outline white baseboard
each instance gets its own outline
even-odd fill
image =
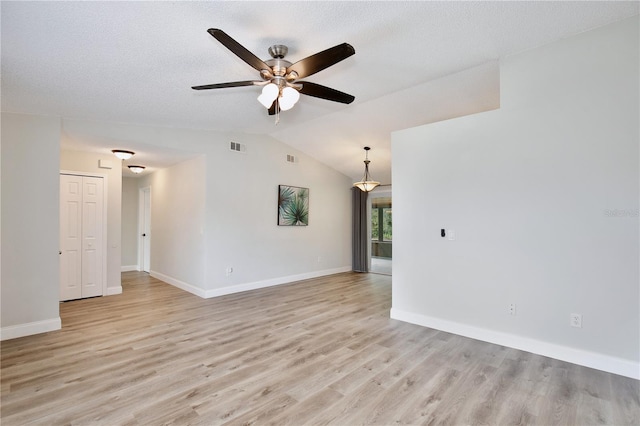
[[[0,328],[0,340],[7,340],[32,335],[53,331],[61,329],[61,320],[60,317],[57,318],[46,320],[4,327]]]
[[[122,293],[122,286],[117,286],[119,287],[107,287],[107,292],[106,294],[107,296],[120,294]]]
[[[230,286],[207,290],[194,286],[174,278],[155,271],[150,272],[151,276],[202,298],[210,298],[252,290],[262,288],[284,284],[302,280],[351,271],[351,266],[319,271],[318,271],[266,280],[247,283]]]
[[[332,269],[317,271],[295,275],[288,276],[253,282],[207,290],[205,297],[210,298],[252,290],[279,285],[318,277],[351,271],[351,266]]]
[[[467,325],[392,308],[390,314],[391,318],[483,341],[557,359],[563,361],[620,375],[640,380],[640,363],[594,352],[587,351],[516,335],[491,330]]]
[[[129,265],[125,266],[121,266],[121,272],[139,271],[139,266],[137,265]]]
[[[169,284],[200,297],[205,298],[205,290],[201,288],[194,286],[179,280],[156,271],[150,271],[151,276]]]

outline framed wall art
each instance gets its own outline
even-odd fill
[[[307,226],[309,221],[309,189],[299,187],[284,185],[278,185],[278,226]]]

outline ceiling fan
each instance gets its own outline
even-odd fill
[[[237,56],[259,72],[261,80],[253,80],[194,86],[193,90],[201,90],[248,86],[263,86],[262,93],[257,99],[268,109],[269,115],[273,115],[291,108],[302,94],[345,104],[349,104],[354,101],[355,97],[331,88],[314,83],[299,80],[325,69],[355,54],[355,49],[347,43],[340,44],[305,58],[297,62],[292,63],[284,59],[288,51],[287,45],[274,45],[268,48],[271,59],[263,61],[221,30],[212,28],[208,30],[211,35]]]

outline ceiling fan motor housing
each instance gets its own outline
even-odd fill
[[[270,59],[264,62],[272,69],[270,71],[276,76],[284,77],[286,73],[288,67],[291,66],[291,62],[279,58],[274,59]]]
[[[261,77],[265,80],[275,84],[282,90],[285,86],[293,87],[299,90],[298,85],[292,84],[295,79],[298,78],[298,74],[294,71],[287,74],[287,69],[293,64],[283,58],[289,50],[285,45],[273,45],[268,49],[272,59],[265,60],[265,63],[272,69],[261,71]]]
[[[288,50],[287,46],[283,45],[273,45],[267,49],[272,58],[277,59],[281,59],[285,57],[288,52]]]

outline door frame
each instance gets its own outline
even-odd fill
[[[371,261],[372,256],[371,239],[371,227],[372,201],[375,198],[382,198],[391,197],[393,200],[392,191],[392,185],[386,185],[381,187],[376,188],[368,194],[367,201],[367,236],[368,246],[367,255],[368,269],[371,273]]]
[[[144,271],[145,261],[144,241],[142,234],[145,232],[143,223],[149,222],[149,231],[151,228],[151,216],[152,196],[151,185],[138,188],[139,192],[138,197],[138,236],[137,234],[138,242],[138,267],[139,271]],[[148,192],[149,196],[149,210],[145,212],[145,192]],[[150,235],[148,235],[149,243],[149,253],[147,254],[149,259],[149,273],[151,272],[150,257]]]
[[[83,176],[101,178],[103,179],[103,251],[102,260],[103,264],[102,279],[102,296],[107,295],[107,275],[108,265],[107,261],[108,257],[107,255],[108,247],[108,175],[102,173],[60,170],[58,175],[64,175]],[[60,283],[58,283],[58,287],[60,287]],[[60,240],[60,234],[58,238]]]

